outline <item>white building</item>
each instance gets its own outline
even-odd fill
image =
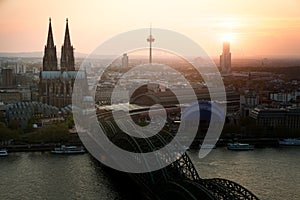
[[[290,102],[292,100],[298,99],[296,98],[300,96],[300,91],[295,91],[291,92],[275,92],[270,94],[270,99],[274,101],[281,102]]]

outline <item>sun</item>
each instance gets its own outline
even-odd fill
[[[221,40],[224,42],[233,42],[234,40],[234,34],[232,33],[226,32],[228,33],[223,33],[221,36]]]

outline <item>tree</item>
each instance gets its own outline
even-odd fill
[[[15,120],[11,120],[10,122],[9,120],[8,127],[11,129],[17,130],[19,127],[19,121]]]
[[[36,121],[32,118],[31,118],[28,120],[26,132],[32,132],[34,130],[33,125],[35,122]]]
[[[73,128],[75,124],[74,122],[73,115],[71,114],[67,116],[67,125],[69,129]]]
[[[54,124],[50,126],[44,127],[33,132],[28,135],[28,138],[29,142],[33,143],[52,142],[63,142],[67,141],[68,137],[68,129],[66,125],[67,124],[61,123],[57,124]]]
[[[4,122],[3,111],[0,111],[0,122]]]
[[[0,122],[0,141],[7,141],[13,139],[19,139],[20,137],[20,131],[18,130],[12,130],[7,127],[3,122]]]

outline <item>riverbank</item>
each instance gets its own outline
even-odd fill
[[[241,143],[247,143],[255,146],[255,148],[259,148],[274,147],[279,147],[279,143],[278,142],[279,138],[221,138],[217,141],[216,146],[217,147],[223,147],[227,146],[228,143],[238,142]],[[194,140],[194,141],[190,147],[190,149],[199,149],[199,145],[203,143],[203,139],[197,139],[199,140]]]
[[[59,143],[55,143],[37,144],[14,144],[4,145],[0,146],[0,149],[5,149],[9,152],[34,152],[38,151],[39,152],[50,151],[54,149],[55,147],[59,147],[62,145],[69,145],[82,146],[82,144],[81,142],[78,142],[74,143],[63,143],[65,144]]]
[[[279,145],[278,140],[280,139],[278,138],[246,138],[238,139],[232,138],[234,139],[222,139],[219,141],[218,141],[217,145],[223,146],[227,146],[228,143],[234,142],[236,141],[242,143],[248,143],[253,145],[257,148],[272,147],[278,147]]]
[[[55,147],[59,147],[62,145],[66,145],[66,146],[70,145],[81,146],[83,145],[81,141],[77,140],[78,141],[74,141],[65,143],[49,143],[27,144],[16,144],[0,145],[0,149],[7,149],[9,153],[10,152],[22,152],[49,151],[53,150]],[[228,143],[231,143],[237,141],[243,143],[248,143],[254,145],[256,149],[257,148],[275,147],[279,147],[278,138],[245,138],[241,139],[231,138],[222,138],[217,141],[216,147],[223,147],[227,146]],[[191,149],[199,149],[199,145],[204,141],[202,140],[196,140],[198,141],[194,141],[190,148]]]

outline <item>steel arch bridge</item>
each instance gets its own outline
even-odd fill
[[[171,164],[159,170],[146,173],[132,173],[128,174],[152,199],[163,200],[173,199],[188,200],[197,200],[201,199],[208,200],[218,199],[225,200],[225,199],[240,200],[244,199],[255,200],[259,198],[244,187],[232,181],[220,178],[206,179],[202,179],[199,175],[188,155],[185,153]],[[108,120],[104,121],[99,121],[101,128],[105,130],[106,133],[109,133],[108,138],[115,144],[129,151],[136,152],[149,152],[154,150],[167,143],[173,135],[166,131],[162,134],[158,134],[153,137],[140,139],[132,137],[122,132],[118,127],[114,121]]]

